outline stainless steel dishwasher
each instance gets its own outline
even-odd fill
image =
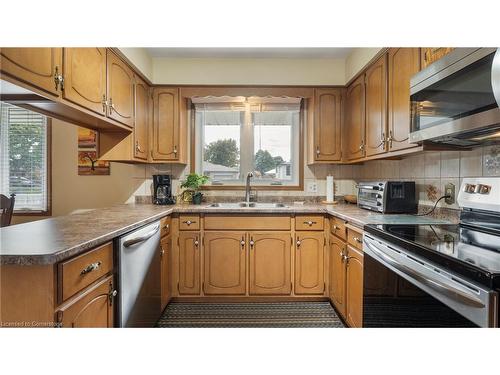
[[[119,296],[118,313],[119,327],[153,327],[161,314],[161,284],[160,279],[161,275],[160,256],[160,222],[154,222],[123,236],[118,239],[118,264]]]

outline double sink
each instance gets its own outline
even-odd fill
[[[265,203],[249,202],[251,203],[243,202],[239,202],[237,203],[214,203],[207,206],[209,208],[225,208],[229,209],[252,208],[260,208],[264,209],[283,208],[288,208],[288,206],[282,203]]]

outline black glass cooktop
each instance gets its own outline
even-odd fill
[[[364,228],[367,233],[371,233],[389,243],[393,243],[403,248],[454,270],[491,287],[496,283],[500,284],[500,236],[489,232],[479,230],[463,225],[447,225],[443,224],[429,225],[399,225],[388,224],[384,225],[368,225]]]

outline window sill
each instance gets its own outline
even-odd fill
[[[15,211],[13,212],[13,216],[51,216],[51,211],[49,210],[45,210],[47,211]]]

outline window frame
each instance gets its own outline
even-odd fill
[[[52,118],[42,115],[46,117],[46,151],[47,149],[46,163],[47,163],[46,167],[47,195],[47,206],[46,210],[15,210],[14,206],[13,216],[24,217],[35,216],[52,216]],[[28,108],[24,109],[32,110]]]
[[[295,95],[302,98],[300,110],[299,125],[298,134],[299,132],[298,163],[298,184],[290,185],[272,185],[252,184],[252,190],[263,191],[282,191],[286,190],[291,191],[304,191],[304,147],[305,121],[309,118],[311,98],[309,96]],[[227,88],[227,91],[219,87],[215,91],[222,89],[224,93],[211,93],[209,89],[205,96],[244,96],[248,97],[253,96],[294,96],[294,90],[279,89],[265,88]],[[196,159],[197,155],[196,140],[196,126],[194,105],[191,101],[188,89],[183,94],[187,96],[183,99],[187,100],[187,107],[191,114],[188,116],[190,133],[190,173],[196,173]],[[205,185],[200,188],[203,190],[245,190],[245,184],[237,185],[221,184],[223,185]],[[199,89],[194,88],[193,91],[197,93],[205,91],[203,88]],[[243,89],[243,93],[239,92]]]

